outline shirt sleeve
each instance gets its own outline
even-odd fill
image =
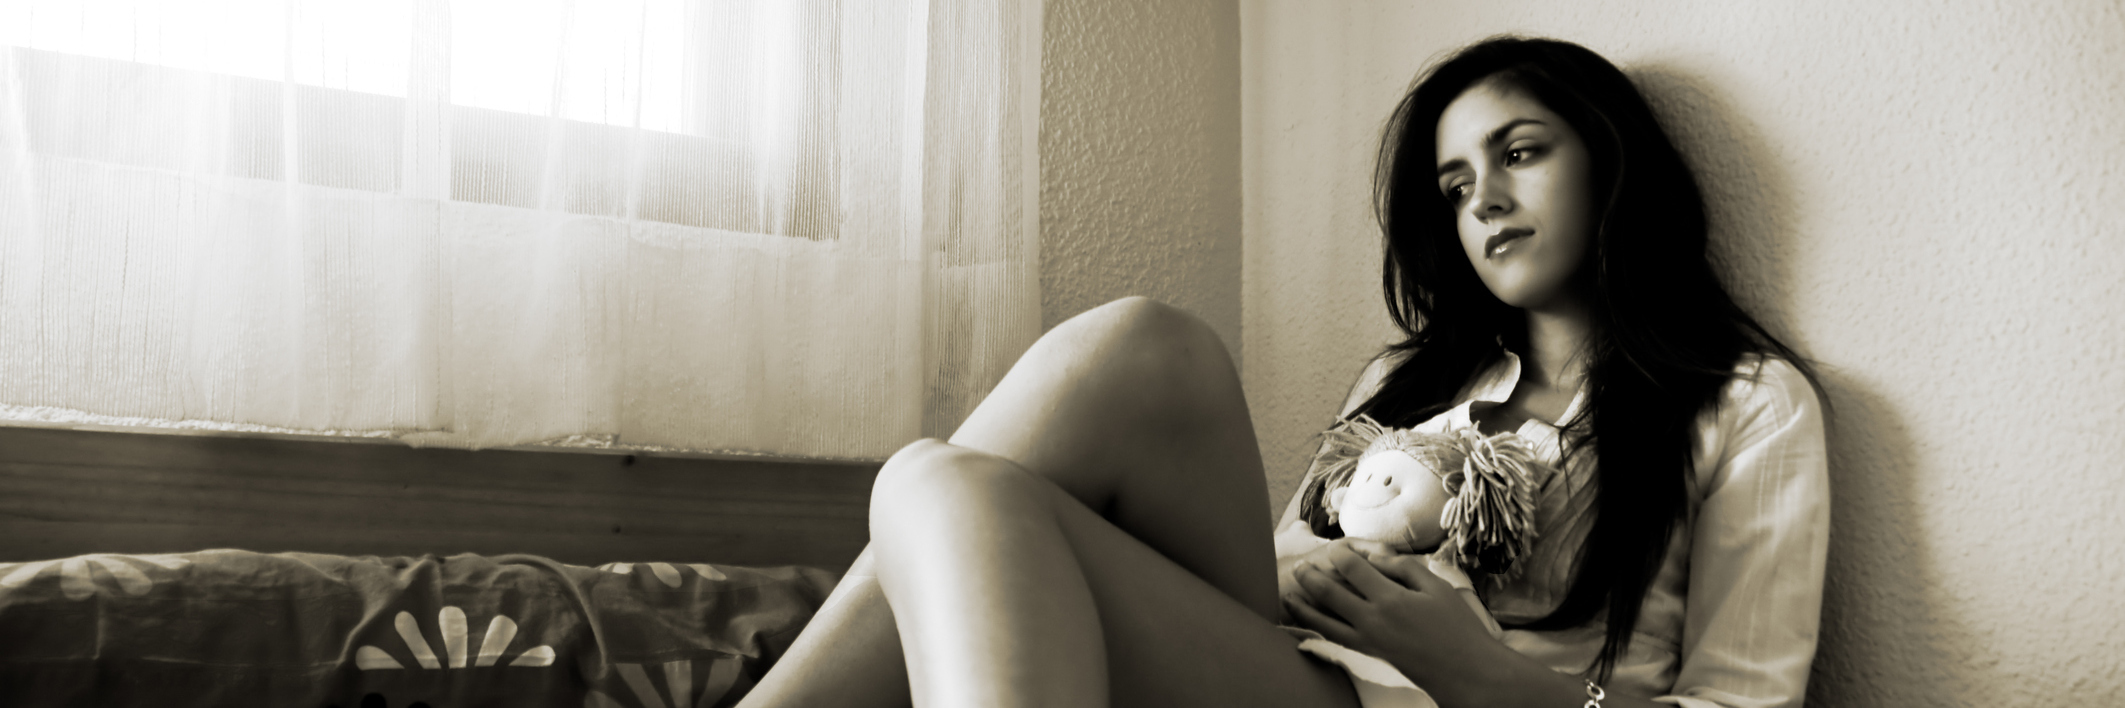
[[[1701,450],[1718,451],[1709,475],[1700,470],[1704,496],[1693,527],[1680,666],[1672,693],[1653,700],[1693,708],[1788,708],[1801,706],[1816,646],[1827,549],[1830,499],[1821,405],[1807,379],[1786,361],[1770,360],[1752,378],[1736,379]]]

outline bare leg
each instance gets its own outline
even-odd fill
[[[911,705],[907,672],[894,619],[874,573],[874,548],[865,549],[772,670],[737,704],[741,708],[760,706],[818,706],[822,708],[897,708]]]
[[[1233,598],[1099,516],[1058,486],[999,457],[933,441],[922,441],[899,452],[881,473],[872,503],[872,527],[880,582],[896,617],[918,706],[1104,706],[1111,702],[1125,706],[1357,706],[1353,688],[1340,671],[1295,652],[1293,639]]]
[[[872,498],[871,525],[880,583],[896,619],[915,705],[1011,708],[1018,706],[1104,706],[1108,697],[1107,661],[1100,619],[1090,586],[1048,500],[1029,487],[1034,478],[1003,459],[925,439],[899,452],[882,470]]]
[[[1134,299],[1108,304],[1056,327],[1028,352],[952,438],[952,444],[997,455],[1049,481],[1088,508],[1262,619],[1277,616],[1266,490],[1255,440],[1233,366],[1214,333],[1192,317],[1149,301]],[[907,706],[909,686],[895,622],[874,576],[875,549],[867,551],[791,649],[746,700],[745,706]]]

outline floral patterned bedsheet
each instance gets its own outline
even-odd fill
[[[564,707],[707,708],[734,704],[794,638],[838,579],[832,572],[804,567],[754,568],[706,564],[616,563],[591,569],[534,556],[366,557],[218,550],[170,555],[98,555],[25,563],[0,563],[0,706],[261,706],[371,708]]]

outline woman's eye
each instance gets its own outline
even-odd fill
[[[1448,186],[1444,191],[1445,196],[1452,202],[1459,203],[1466,196],[1468,187],[1465,183]]]
[[[1510,166],[1521,162],[1534,156],[1538,151],[1536,148],[1528,147],[1509,149],[1505,154],[1504,164]]]

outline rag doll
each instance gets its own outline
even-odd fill
[[[1518,575],[1521,561],[1529,555],[1537,532],[1533,525],[1537,492],[1551,473],[1536,457],[1528,442],[1512,432],[1486,436],[1471,428],[1439,433],[1387,428],[1363,414],[1342,421],[1323,434],[1327,441],[1315,459],[1316,475],[1302,491],[1300,511],[1318,538],[1354,537],[1378,541],[1400,552],[1425,554],[1428,569],[1454,586],[1494,637],[1503,633],[1476,595],[1471,573],[1501,581]],[[1428,705],[1429,699],[1388,663],[1301,630],[1302,649],[1344,666],[1360,680],[1359,691],[1415,693],[1382,705]]]
[[[1486,436],[1471,428],[1439,433],[1387,428],[1361,413],[1325,431],[1326,443],[1315,459],[1316,477],[1304,491],[1300,510],[1318,537],[1348,536],[1379,541],[1405,552],[1437,553],[1466,571],[1508,579],[1516,576],[1518,561],[1528,555],[1535,537],[1533,522],[1536,493],[1548,474],[1525,440],[1513,432]]]

